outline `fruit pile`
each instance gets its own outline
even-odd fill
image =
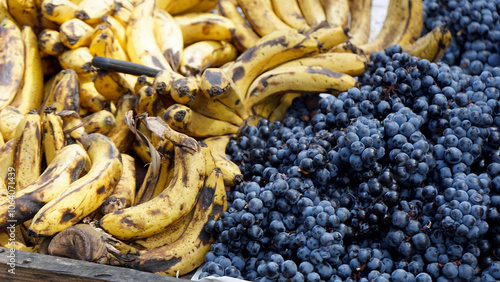
[[[482,256],[467,248],[477,260],[489,257],[490,263],[463,261],[445,248],[456,245],[465,249],[464,237],[473,247],[491,242],[497,202],[498,132],[491,128],[498,125],[498,68],[475,77],[438,63],[453,38],[447,23],[426,27],[422,0],[391,0],[381,31],[370,41],[371,0],[302,0],[292,1],[250,0],[1,0],[0,5],[0,70],[0,190],[0,246],[132,268],[172,276],[187,274],[205,262],[202,275],[223,275],[252,280],[281,280],[390,279],[408,279],[427,268],[423,252],[435,246],[437,274],[425,270],[431,278],[477,277],[476,268],[495,278],[497,249],[490,245]],[[470,192],[461,192],[463,183],[471,186]],[[437,259],[440,251],[451,257]],[[318,93],[333,94],[321,100]]]

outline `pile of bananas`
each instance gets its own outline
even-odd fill
[[[388,13],[380,33],[369,43],[371,0],[219,0],[0,0],[0,71],[0,246],[13,247],[9,238],[15,231],[16,249],[129,267],[172,276],[186,274],[201,265],[213,239],[203,228],[207,220],[218,219],[227,208],[225,189],[242,181],[240,168],[226,157],[225,148],[231,138],[236,137],[243,126],[256,124],[262,117],[273,121],[282,119],[294,99],[304,93],[339,93],[357,85],[356,77],[364,72],[369,64],[369,54],[399,43],[405,52],[434,61],[440,57],[451,41],[451,35],[444,25],[421,37],[422,0],[390,0]],[[134,64],[128,73],[114,68],[98,68],[93,65],[94,58],[110,58],[120,66]]]

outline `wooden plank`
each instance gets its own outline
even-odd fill
[[[122,267],[98,264],[90,262],[77,260],[22,251],[15,251],[15,274],[9,273],[9,250],[0,246],[0,281],[66,281],[76,282],[91,281],[155,281],[178,282],[187,280],[150,273]]]

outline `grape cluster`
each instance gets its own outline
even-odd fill
[[[447,22],[452,33],[453,37],[451,45],[445,53],[442,59],[445,63],[452,65],[459,65],[467,72],[471,74],[478,75],[485,70],[490,70],[494,67],[500,66],[500,3],[495,0],[452,0],[448,1],[430,0],[423,0],[424,12],[424,28],[423,32],[427,32],[439,25]]]
[[[443,63],[433,63],[401,53],[401,47],[396,45],[371,55],[372,67],[358,79],[362,84],[336,96],[326,95],[321,98],[310,95],[295,99],[283,121],[260,120],[256,126],[244,126],[239,137],[229,142],[225,153],[239,165],[245,180],[228,192],[228,209],[218,221],[209,221],[205,228],[217,238],[207,254],[201,277],[223,275],[254,281],[494,281],[500,279],[500,152],[500,107],[499,103],[500,68],[494,67],[475,76]]]

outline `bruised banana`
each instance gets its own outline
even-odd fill
[[[271,0],[238,0],[239,5],[244,14],[246,18],[252,26],[255,31],[262,37],[275,31],[282,30],[294,30],[294,28],[288,25],[280,19],[276,13],[274,12]]]
[[[426,59],[432,62],[437,62],[443,55],[447,48],[450,44],[452,39],[451,33],[446,24],[444,24],[436,27],[432,30],[407,47],[403,48],[403,52],[410,54],[412,56],[418,57],[422,59]]]
[[[124,153],[130,148],[133,138],[133,134],[132,132],[125,122],[125,114],[130,111],[134,109],[136,98],[134,94],[125,94],[118,100],[116,112],[114,114],[116,122],[116,125],[107,135],[113,142],[118,147],[119,151]]]
[[[234,23],[229,19],[220,15],[212,13],[186,13],[178,16],[174,16],[174,20],[179,26],[182,32],[184,46],[187,46],[195,42],[206,40],[221,40],[230,41],[232,38],[232,32],[234,29]]]
[[[78,11],[76,11],[75,16],[80,19],[89,24],[94,24],[100,21],[101,17],[105,15],[109,14],[114,10],[115,6],[115,0],[82,0],[78,5]]]
[[[77,18],[73,18],[63,23],[59,28],[60,38],[63,45],[70,49],[75,49],[84,46],[88,47],[90,44],[92,35],[94,31],[94,28],[88,24]]]
[[[84,117],[82,119],[83,126],[87,134],[94,133],[100,133],[104,135],[110,132],[112,128],[116,125],[116,120],[114,116],[110,111],[106,110],[102,110],[95,112]]]
[[[153,193],[151,198],[154,198],[161,194],[168,185],[172,179],[174,170],[175,158],[175,151],[174,144],[170,140],[162,138],[164,139],[159,140],[156,146],[158,154],[161,156],[161,162],[159,176]],[[153,136],[157,136],[154,133]]]
[[[127,154],[121,154],[122,158],[123,167],[123,171],[121,177],[112,193],[110,194],[102,205],[101,210],[103,214],[107,214],[113,212],[132,206],[135,200],[136,178],[135,159],[131,156]]]
[[[238,50],[242,52],[251,47],[254,46],[260,37],[247,22],[243,16],[238,12],[236,1],[230,0],[220,0],[217,7],[220,14],[225,17],[230,19],[234,23],[234,28],[232,36],[233,38],[233,42]]]
[[[349,19],[350,12],[349,7],[349,0],[320,0],[323,7],[325,13],[326,19],[330,24],[338,26],[347,27]]]
[[[93,82],[96,90],[109,101],[117,100],[124,95],[129,94],[135,94],[134,87],[124,74],[116,72],[99,69],[94,74]]]
[[[45,205],[36,213],[28,230],[28,237],[51,236],[75,224],[92,212],[98,209],[109,195],[112,193],[121,176],[123,167],[120,153],[114,143],[107,137],[98,133],[93,133],[84,136],[80,141],[83,146],[87,151],[92,164],[90,169],[85,176],[81,177],[70,185],[62,192]]]
[[[16,220],[20,223],[32,218],[43,206],[65,190],[70,184],[77,180],[86,162],[90,161],[86,151],[79,145],[74,144],[66,146],[60,150],[41,175],[24,189],[16,193],[14,214],[14,218],[9,217],[9,204],[8,200],[2,200],[0,207],[0,229],[4,229],[9,224],[7,219],[11,218]]]
[[[294,99],[303,95],[302,93],[285,93],[280,99],[279,104],[274,108],[272,112],[268,118],[270,122],[279,121],[283,120],[289,107],[291,106]]]
[[[306,30],[310,28],[310,26],[307,22],[303,16],[299,6],[296,0],[272,0],[273,9],[278,17],[284,22],[288,25],[298,30]]]
[[[41,10],[43,14],[47,19],[60,25],[69,20],[76,17],[75,14],[78,10],[78,6],[70,1],[68,0],[43,0],[41,6]]]
[[[257,76],[275,66],[287,61],[309,55],[315,54],[319,52],[319,45],[317,40],[307,35],[301,34],[293,30],[283,30],[274,32],[263,37],[252,47],[243,53],[231,64],[226,71],[234,83],[237,91],[243,95],[247,93],[248,88]]]
[[[111,15],[104,15],[101,19],[101,24],[103,24],[107,26],[112,32],[119,42],[120,42],[122,49],[126,50],[126,30],[124,26],[114,17]],[[99,24],[96,28],[96,31],[99,26]]]
[[[180,77],[173,80],[170,91],[170,95],[172,99],[178,103],[185,104],[190,101],[194,101],[198,94],[199,90],[198,80],[194,77]]]
[[[369,62],[366,56],[350,53],[325,53],[312,56],[297,59],[284,63],[278,67],[306,66],[320,66],[328,69],[335,72],[347,74],[353,76],[358,76],[364,73],[367,69],[369,65]]]
[[[94,74],[89,74],[87,75],[78,75],[79,87],[79,101],[81,108],[87,109],[91,112],[95,112],[99,111],[103,109],[110,109],[110,103],[108,99],[99,93],[95,87],[93,80]]]
[[[205,116],[186,106],[181,104],[174,104],[165,110],[165,111],[162,115],[163,118],[169,126],[178,131],[193,137],[208,137],[229,134],[235,134],[238,130],[238,126],[227,122]]]
[[[63,121],[63,131],[68,144],[76,143],[76,140],[82,139],[86,134],[81,117],[77,112],[73,111],[65,111],[67,110],[56,113],[61,117]]]
[[[323,8],[322,1],[320,0],[297,0],[299,6],[302,12],[302,14],[305,19],[309,25],[313,27],[321,23],[322,22],[326,21],[326,14],[324,9]]]
[[[64,49],[64,45],[62,43],[60,34],[58,30],[48,29],[43,29],[38,36],[38,44],[40,51],[44,52],[44,53],[52,56],[56,56],[60,54]]]
[[[74,70],[78,74],[83,74],[91,72],[91,62],[93,58],[88,47],[83,46],[75,49],[64,50],[62,53],[58,55],[58,60],[60,64],[63,69],[70,69]]]
[[[348,0],[349,10],[351,15],[351,19],[349,27],[349,33],[351,36],[350,42],[355,45],[366,44],[369,40],[371,28],[371,14],[372,0]]]
[[[128,56],[126,52],[122,47],[122,46],[118,40],[111,31],[109,28],[109,32],[105,31],[101,32],[98,36],[95,36],[92,40],[89,45],[89,51],[93,57],[100,56],[119,60],[128,61]]]
[[[174,18],[167,12],[163,10],[158,9],[156,13],[154,29],[154,33],[156,40],[161,52],[166,60],[168,61],[172,69],[173,70],[177,70],[179,66],[183,59],[183,54],[184,44],[182,31],[179,26],[176,22]]]
[[[277,93],[291,92],[314,93],[327,93],[347,91],[349,88],[354,87],[357,83],[356,79],[349,75],[335,72],[321,66],[295,66],[291,67],[278,67],[264,73],[257,78],[255,80],[249,88],[247,95],[247,103],[252,106]],[[273,85],[273,87],[265,87],[268,85]]]
[[[159,274],[172,276],[183,275],[190,272],[195,269],[203,263],[205,259],[205,255],[210,249],[211,245],[215,240],[212,235],[204,230],[205,223],[212,219],[217,220],[225,210],[226,202],[226,195],[221,173],[218,169],[214,169],[206,179],[196,204],[194,214],[187,228],[184,232],[178,239],[171,243],[157,248],[146,250],[140,250],[135,253],[130,255],[130,260],[125,262],[125,266],[144,271],[153,272]]]
[[[0,69],[2,70],[2,74],[0,77],[0,110],[6,107],[14,98],[21,84],[25,68],[25,50],[21,31],[14,21],[8,17],[4,17],[0,22],[0,45],[3,46],[0,50]]]
[[[222,135],[224,136],[219,136],[207,138],[203,139],[203,141],[208,147],[211,151],[215,162],[215,166],[221,170],[223,178],[224,185],[229,186],[235,186],[243,181],[243,176],[239,167],[227,157],[226,153],[226,149],[227,145],[232,138],[234,138],[234,135]]]
[[[56,85],[52,88],[50,93],[46,100],[42,105],[43,108],[50,106],[54,107],[56,112],[67,110],[79,112],[79,83],[77,74],[74,70],[70,69],[66,69],[61,71],[62,77],[57,81]]]
[[[126,240],[144,238],[161,232],[165,228],[185,215],[195,206],[199,192],[202,188],[205,175],[205,163],[204,156],[197,141],[183,134],[177,132],[165,126],[163,137],[174,142],[175,148],[175,161],[172,179],[162,193],[148,201],[132,207],[127,208],[121,211],[108,214],[103,216],[100,221],[100,226],[106,231],[119,239]]]
[[[137,99],[135,107],[135,111],[137,114],[148,113],[149,116],[155,116],[156,114],[164,109],[162,102],[158,94],[152,86],[143,86],[137,93]]]
[[[56,115],[53,107],[47,107],[44,111],[43,115],[42,128],[43,135],[42,140],[43,152],[46,162],[46,164],[50,164],[56,156],[66,145],[66,139],[64,133],[63,126],[63,122],[60,116]]]
[[[179,71],[186,76],[195,76],[200,74],[208,67],[217,67],[229,62],[234,61],[238,55],[238,51],[234,45],[227,41],[204,40],[196,42],[186,47],[183,52],[183,60],[179,68]]]
[[[12,139],[3,144],[0,148],[0,180],[6,187],[8,182],[8,173],[9,173],[11,169],[10,170],[8,169],[12,167],[13,159],[13,147],[14,139]]]

